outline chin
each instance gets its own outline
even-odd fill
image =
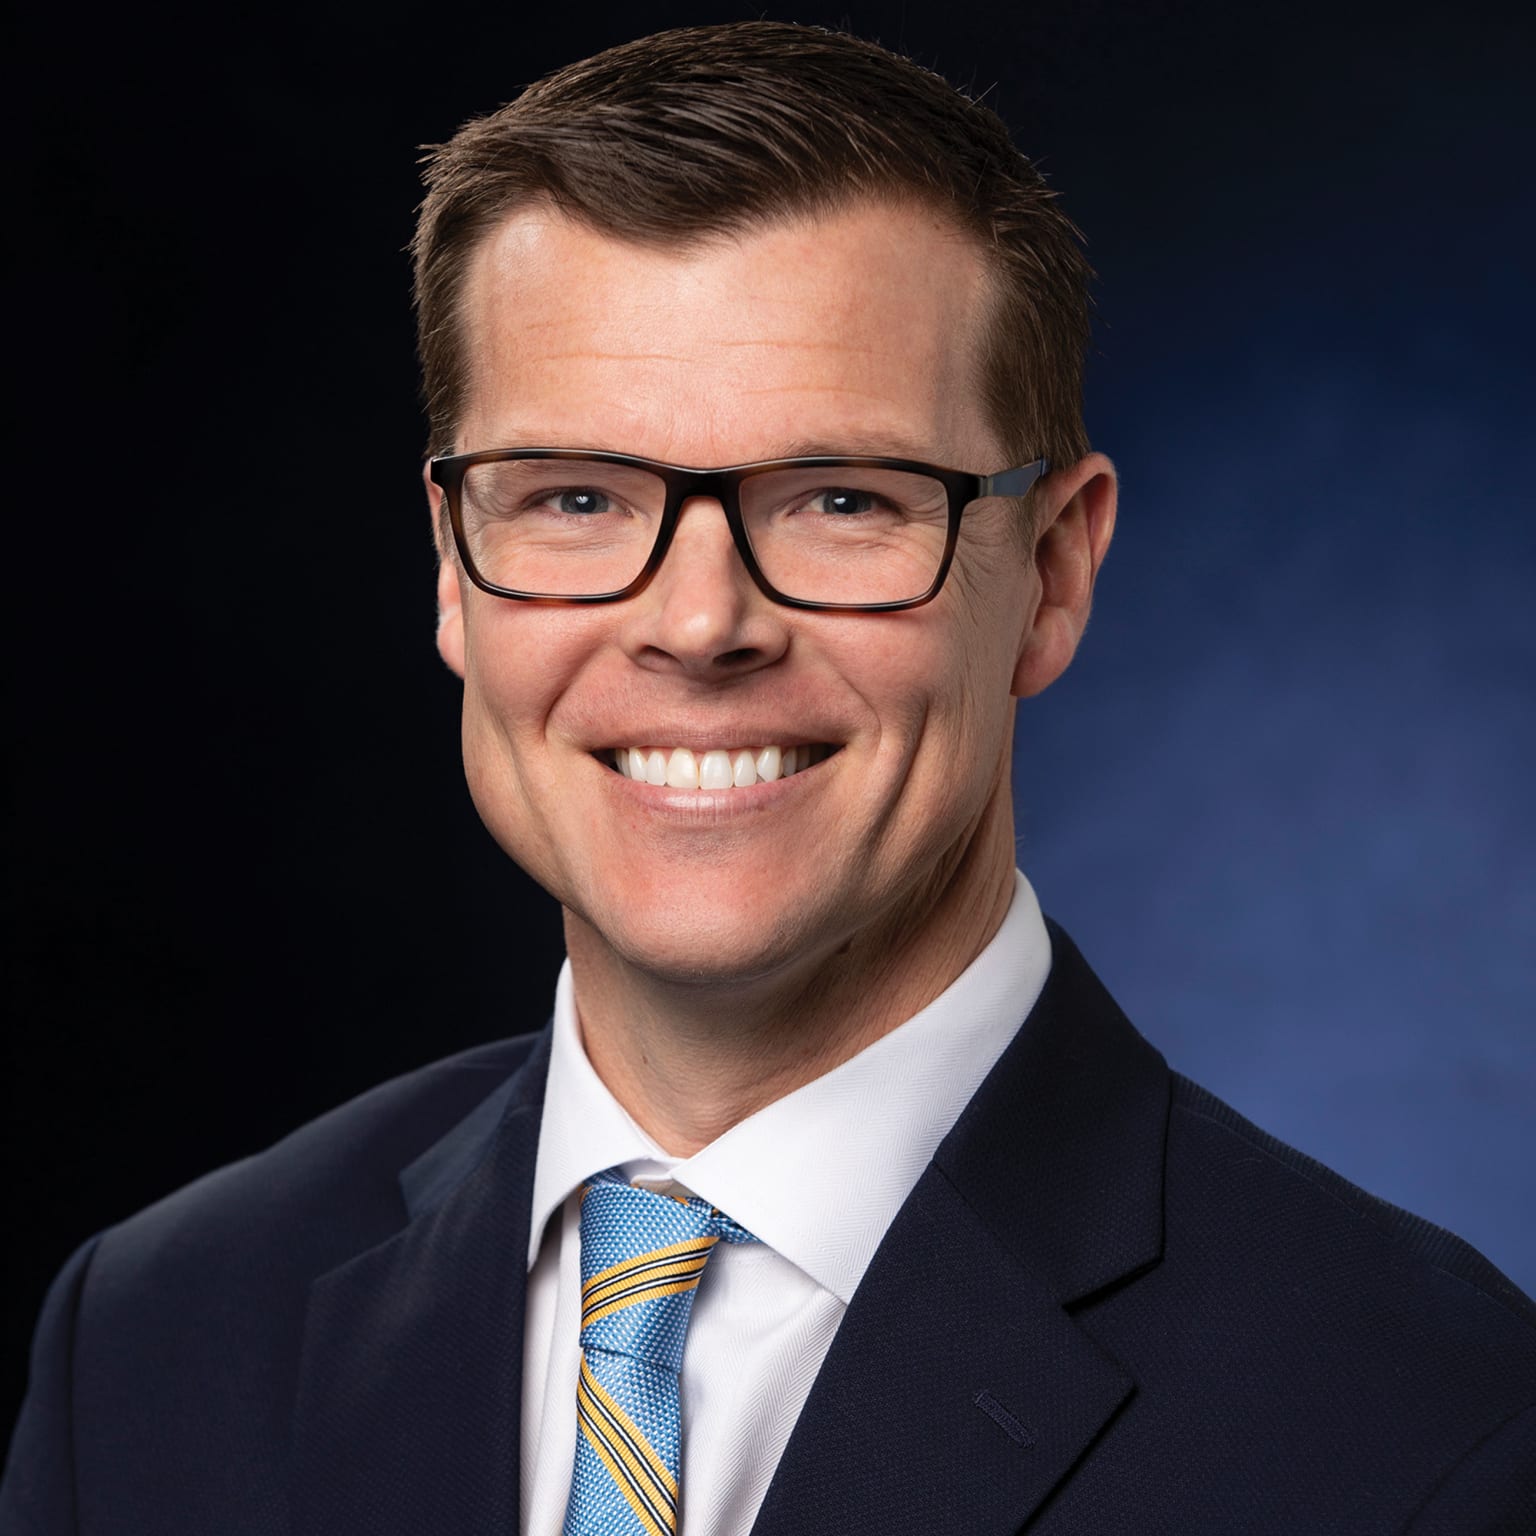
[[[816,919],[791,907],[773,915],[755,903],[732,908],[681,905],[648,921],[637,921],[634,912],[594,914],[590,908],[580,914],[586,924],[624,963],[664,986],[704,990],[745,986],[778,977],[831,946],[836,941],[818,936]]]

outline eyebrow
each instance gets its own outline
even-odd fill
[[[796,439],[786,443],[772,457],[792,458],[799,457],[891,457],[924,460],[932,459],[933,447],[890,435],[872,435],[854,434],[850,438],[834,441],[819,439]]]
[[[736,460],[741,463],[795,458],[886,457],[937,463],[932,446],[904,438],[899,434],[880,434],[856,432],[842,439],[798,438],[781,442],[748,460]],[[503,435],[485,447],[541,447],[562,449],[624,452],[606,444],[585,440],[563,440],[564,435],[539,436],[523,433],[518,435]],[[701,465],[694,468],[722,467]]]

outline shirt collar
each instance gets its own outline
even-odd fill
[[[545,1224],[571,1193],[595,1172],[640,1160],[654,1160],[669,1169],[675,1162],[636,1124],[598,1077],[582,1045],[571,967],[568,957],[563,964],[556,984],[551,1053],[541,1120],[532,1199],[528,1262],[531,1270],[542,1242]]]
[[[621,1164],[629,1176],[667,1174],[716,1206],[847,1304],[892,1220],[942,1140],[1036,1002],[1050,968],[1050,942],[1035,894],[1022,873],[1017,873],[1014,897],[998,932],[967,969],[927,1007],[841,1065],[740,1122],[689,1159],[672,1159],[633,1121],[598,1078],[582,1047],[568,960],[557,983],[551,1058],[535,1173],[528,1263],[533,1265],[549,1218],[590,1174]]]

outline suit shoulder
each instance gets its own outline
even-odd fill
[[[93,1285],[114,1274],[141,1274],[167,1265],[230,1268],[255,1259],[265,1269],[278,1262],[313,1272],[335,1255],[344,1255],[397,1229],[403,1214],[398,1180],[401,1170],[505,1085],[529,1057],[540,1037],[527,1035],[475,1047],[386,1081],[303,1125],[263,1151],[207,1174],[103,1233],[93,1268]]]
[[[1372,1269],[1390,1268],[1400,1273],[1422,1272],[1445,1277],[1445,1297],[1458,1296],[1530,1346],[1536,1346],[1536,1304],[1474,1247],[1434,1223],[1368,1193],[1331,1169],[1256,1126],[1209,1091],[1175,1073],[1170,1128],[1170,1198],[1176,1200],[1180,1179],[1198,1178],[1205,1198],[1231,1202],[1226,1215],[1238,1217],[1241,1226],[1263,1226],[1273,1241],[1283,1242],[1289,1232],[1304,1253],[1307,1240],[1326,1241],[1336,1263],[1360,1267],[1362,1281]]]
[[[1164,1161],[1161,1256],[1147,1268],[1080,1305],[1079,1321],[1137,1383],[1137,1398],[1121,1419],[1122,1455],[1137,1468],[1158,1459],[1218,1505],[1233,1493],[1231,1458],[1247,1427],[1247,1471],[1278,1501],[1253,1529],[1402,1531],[1432,1496],[1458,1520],[1484,1483],[1503,1499],[1511,1455],[1521,1445],[1536,1392],[1536,1308],[1497,1268],[1454,1235],[1380,1200],[1253,1125],[1210,1093],[1173,1074]],[[1201,1529],[1249,1529],[1234,1507],[1222,1506]],[[1479,1524],[1431,1524],[1425,1530],[1498,1528]]]
[[[467,1127],[491,1146],[501,1114],[530,1110],[540,1097],[538,1035],[473,1049],[384,1083],[292,1132],[267,1150],[210,1174],[100,1234],[73,1259],[49,1295],[34,1353],[33,1380],[17,1436],[41,1477],[17,1486],[16,1500],[62,1500],[59,1489],[90,1489],[130,1508],[174,1510],[185,1517],[176,1529],[221,1529],[213,1509],[246,1511],[251,1530],[285,1528],[291,1428],[312,1286],[319,1277],[394,1238],[408,1222],[400,1175],[430,1149],[453,1144],[455,1128]]]

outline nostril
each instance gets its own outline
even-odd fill
[[[762,654],[758,648],[752,647],[740,647],[721,653],[717,658],[718,664],[725,667],[737,667],[754,663]]]

